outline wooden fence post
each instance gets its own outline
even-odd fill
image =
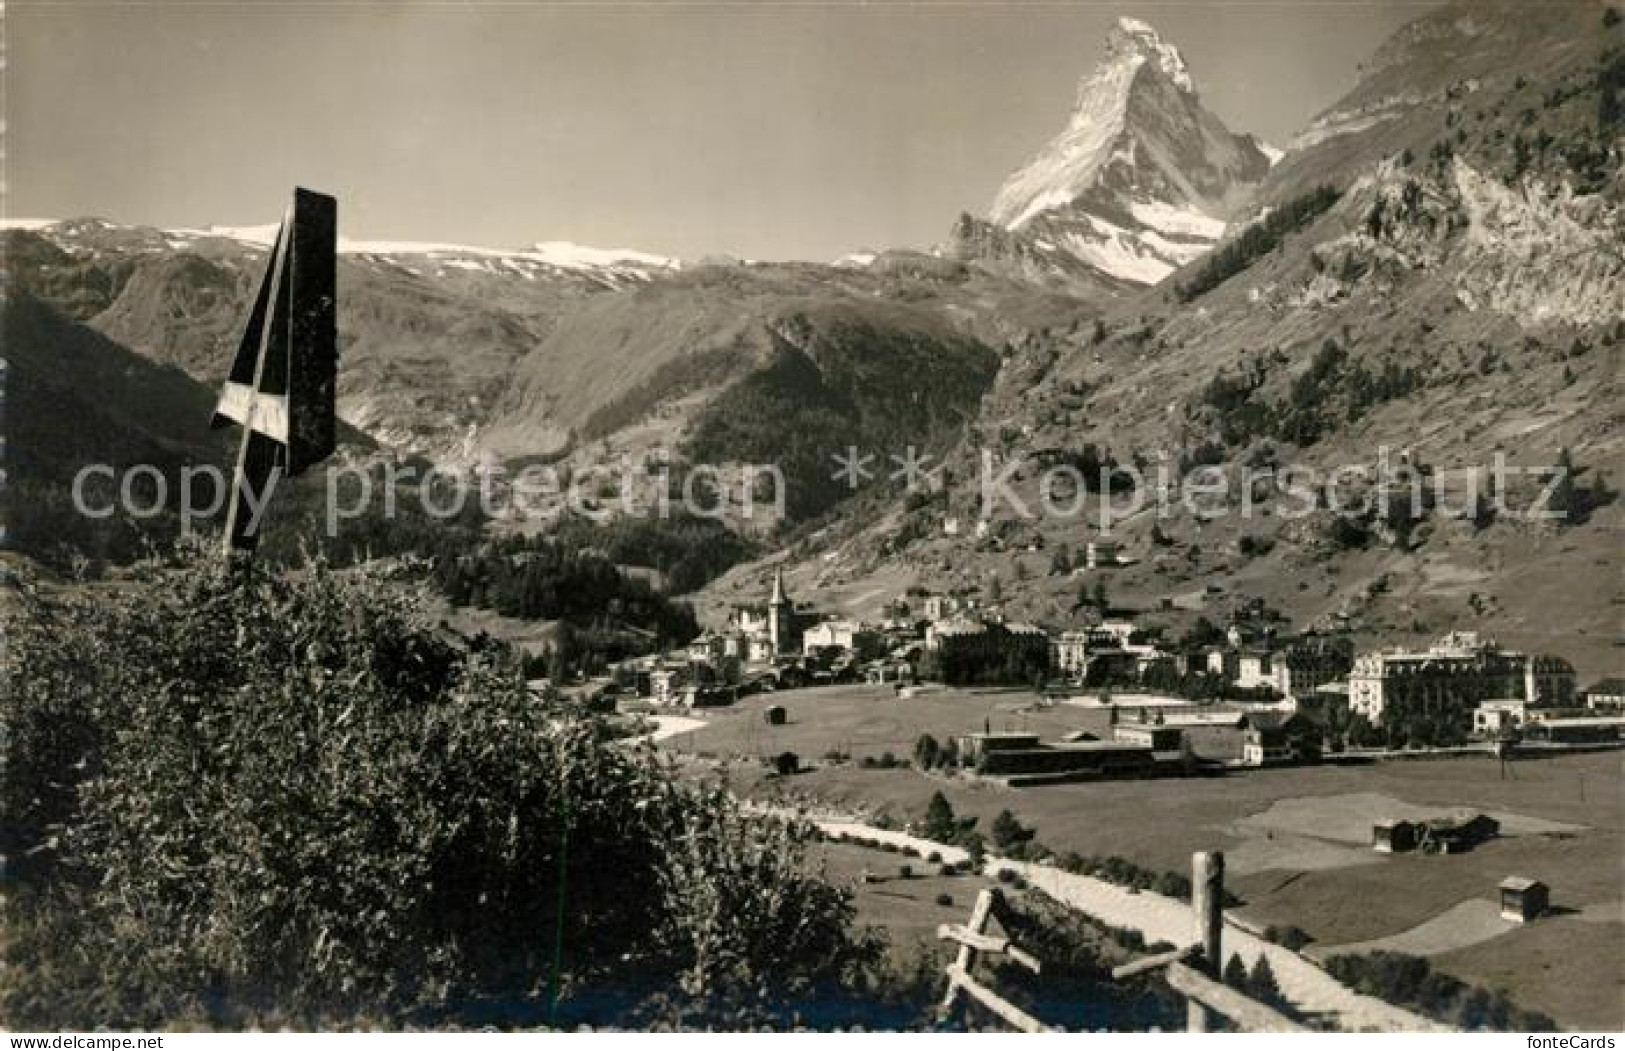
[[[1223,962],[1222,953],[1224,858],[1222,852],[1196,852],[1192,860],[1192,904],[1196,943],[1201,948],[1200,973],[1215,981],[1222,981]],[[1195,999],[1189,999],[1187,1009],[1187,1027],[1190,1032],[1208,1032],[1210,1011]]]
[[[970,971],[983,953],[1005,956],[1037,974],[1041,969],[1041,962],[1005,937],[995,937],[986,933],[987,922],[1005,915],[1005,902],[998,888],[988,888],[980,892],[968,923],[964,926],[939,925],[937,937],[959,943],[958,958],[947,969],[948,985],[938,1016],[945,1020],[952,1012],[956,998],[962,994],[976,1001],[1015,1028],[1024,1032],[1042,1032],[1046,1028],[1040,1020],[1011,1003],[977,980]]]
[[[1154,955],[1114,968],[1112,977],[1121,979],[1165,968],[1168,984],[1187,998],[1187,1025],[1190,1032],[1206,1032],[1214,1017],[1229,1017],[1246,1032],[1303,1032],[1307,1029],[1272,1006],[1261,1003],[1222,983],[1223,878],[1224,862],[1222,852],[1193,853],[1192,908],[1195,929],[1193,943],[1180,949]]]

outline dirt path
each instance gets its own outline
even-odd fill
[[[1224,935],[1224,954],[1238,954],[1250,969],[1259,956],[1267,956],[1283,995],[1305,1015],[1322,1017],[1343,1031],[1450,1031],[1450,1027],[1354,991],[1299,954],[1229,924]],[[1132,892],[1109,882],[1048,867],[991,857],[984,868],[992,876],[1002,869],[1012,870],[1060,902],[1114,926],[1137,930],[1149,941],[1164,941],[1181,947],[1195,941],[1189,905],[1149,891]],[[832,816],[811,816],[811,820],[827,834],[857,836],[911,846],[925,854],[936,851],[948,862],[966,857],[964,850],[905,833],[878,829],[859,822]]]
[[[853,837],[890,843],[915,848],[923,858],[934,852],[939,854],[944,863],[955,864],[968,858],[967,852],[959,847],[938,843],[905,833],[875,828],[861,823],[836,819],[816,819],[815,824],[828,835],[837,836],[843,833]]]
[[[1297,953],[1264,940],[1228,923],[1223,938],[1224,956],[1238,955],[1250,969],[1260,956],[1267,956],[1282,992],[1303,1014],[1321,1016],[1343,1031],[1451,1031],[1449,1027],[1371,997],[1358,994]],[[1185,903],[1148,891],[1133,891],[1095,878],[1068,873],[1048,867],[1003,860],[990,861],[990,869],[1011,868],[1025,877],[1029,883],[1069,906],[1116,926],[1137,929],[1150,941],[1164,941],[1182,947],[1195,941],[1190,907]]]
[[[1399,952],[1415,956],[1435,956],[1472,946],[1515,930],[1518,925],[1501,917],[1498,903],[1485,897],[1466,900],[1412,928],[1383,938],[1349,944],[1315,948],[1316,957],[1326,959],[1339,954],[1358,954],[1379,951]]]

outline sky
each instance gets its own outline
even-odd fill
[[[960,213],[985,214],[1001,181],[1065,125],[1079,79],[1102,59],[1105,32],[1119,14],[1145,19],[1182,50],[1206,105],[1233,127],[1281,144],[1353,85],[1359,64],[1395,29],[1424,11],[1422,0],[1159,3],[666,4],[418,3],[84,3],[12,0],[4,6],[5,216],[19,218],[99,217],[162,226],[252,225],[276,221],[295,183],[338,195],[346,237],[518,247],[553,239],[696,258],[718,253],[758,259],[828,259],[863,248],[931,247]]]

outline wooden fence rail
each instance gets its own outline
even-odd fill
[[[1193,944],[1181,949],[1149,956],[1113,969],[1113,978],[1123,979],[1161,969],[1167,982],[1187,999],[1187,1029],[1192,1032],[1207,1032],[1219,1016],[1227,1018],[1246,1032],[1307,1032],[1306,1028],[1275,1009],[1224,984],[1221,979],[1224,857],[1220,852],[1198,852],[1192,858],[1192,886]],[[939,925],[937,937],[959,944],[956,960],[946,968],[947,989],[938,1015],[947,1017],[961,996],[973,1000],[1022,1032],[1042,1032],[1050,1027],[1007,1000],[976,979],[971,971],[982,954],[1006,957],[1039,974],[1041,962],[1007,938],[988,933],[987,926],[1007,908],[1000,892],[994,888],[981,891],[966,925]]]

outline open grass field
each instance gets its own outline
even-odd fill
[[[935,937],[938,924],[965,922],[980,890],[993,884],[991,880],[972,874],[942,876],[938,872],[940,866],[921,859],[850,844],[829,841],[819,844],[813,856],[831,882],[853,889],[859,923],[885,928],[893,958],[899,965],[908,965],[923,955],[935,969],[952,953],[948,945]],[[899,874],[902,866],[908,866],[913,874],[906,878]],[[864,884],[860,876],[867,871],[875,880]],[[940,904],[937,898],[948,894],[948,904]]]
[[[918,734],[1026,728],[1050,738],[1072,729],[1102,730],[1099,714],[1068,707],[1019,712],[1031,693],[948,693],[897,701],[888,689],[843,687],[768,695],[708,716],[708,726],[665,742],[686,751],[743,756],[794,750],[815,769],[785,780],[767,781],[749,763],[735,773],[739,789],[799,797],[845,812],[918,821],[933,791],[942,790],[961,815],[977,815],[984,831],[999,810],[1009,808],[1053,850],[1121,856],[1153,870],[1185,870],[1193,850],[1224,849],[1230,862],[1228,884],[1246,901],[1239,914],[1255,923],[1299,926],[1323,946],[1359,944],[1406,934],[1437,947],[1434,964],[1466,980],[1507,988],[1522,1006],[1550,1013],[1569,1028],[1625,1027],[1625,772],[1620,751],[1523,760],[1510,764],[1504,779],[1498,764],[1487,757],[1251,771],[1214,779],[1103,782],[1016,789],[927,776],[910,769],[885,770],[819,763],[828,750],[907,757]],[[1359,831],[1373,820],[1477,808],[1501,817],[1507,834],[1460,856],[1376,855]],[[1494,899],[1499,880],[1514,873],[1550,884],[1555,915],[1487,937],[1455,935],[1457,946],[1424,925],[1471,899]],[[761,716],[767,704],[784,704],[790,724],[769,728]]]
[[[736,707],[706,711],[707,728],[674,738],[670,744],[683,750],[726,755],[767,755],[794,750],[805,762],[814,763],[831,751],[843,752],[856,760],[891,752],[900,759],[909,758],[920,734],[929,733],[944,741],[948,736],[983,730],[1023,730],[1040,733],[1047,739],[1078,728],[1106,733],[1106,715],[1063,705],[1041,706],[1030,689],[951,690],[904,699],[896,697],[891,687],[836,686],[752,696]],[[771,705],[786,707],[787,725],[767,726],[762,712]]]

